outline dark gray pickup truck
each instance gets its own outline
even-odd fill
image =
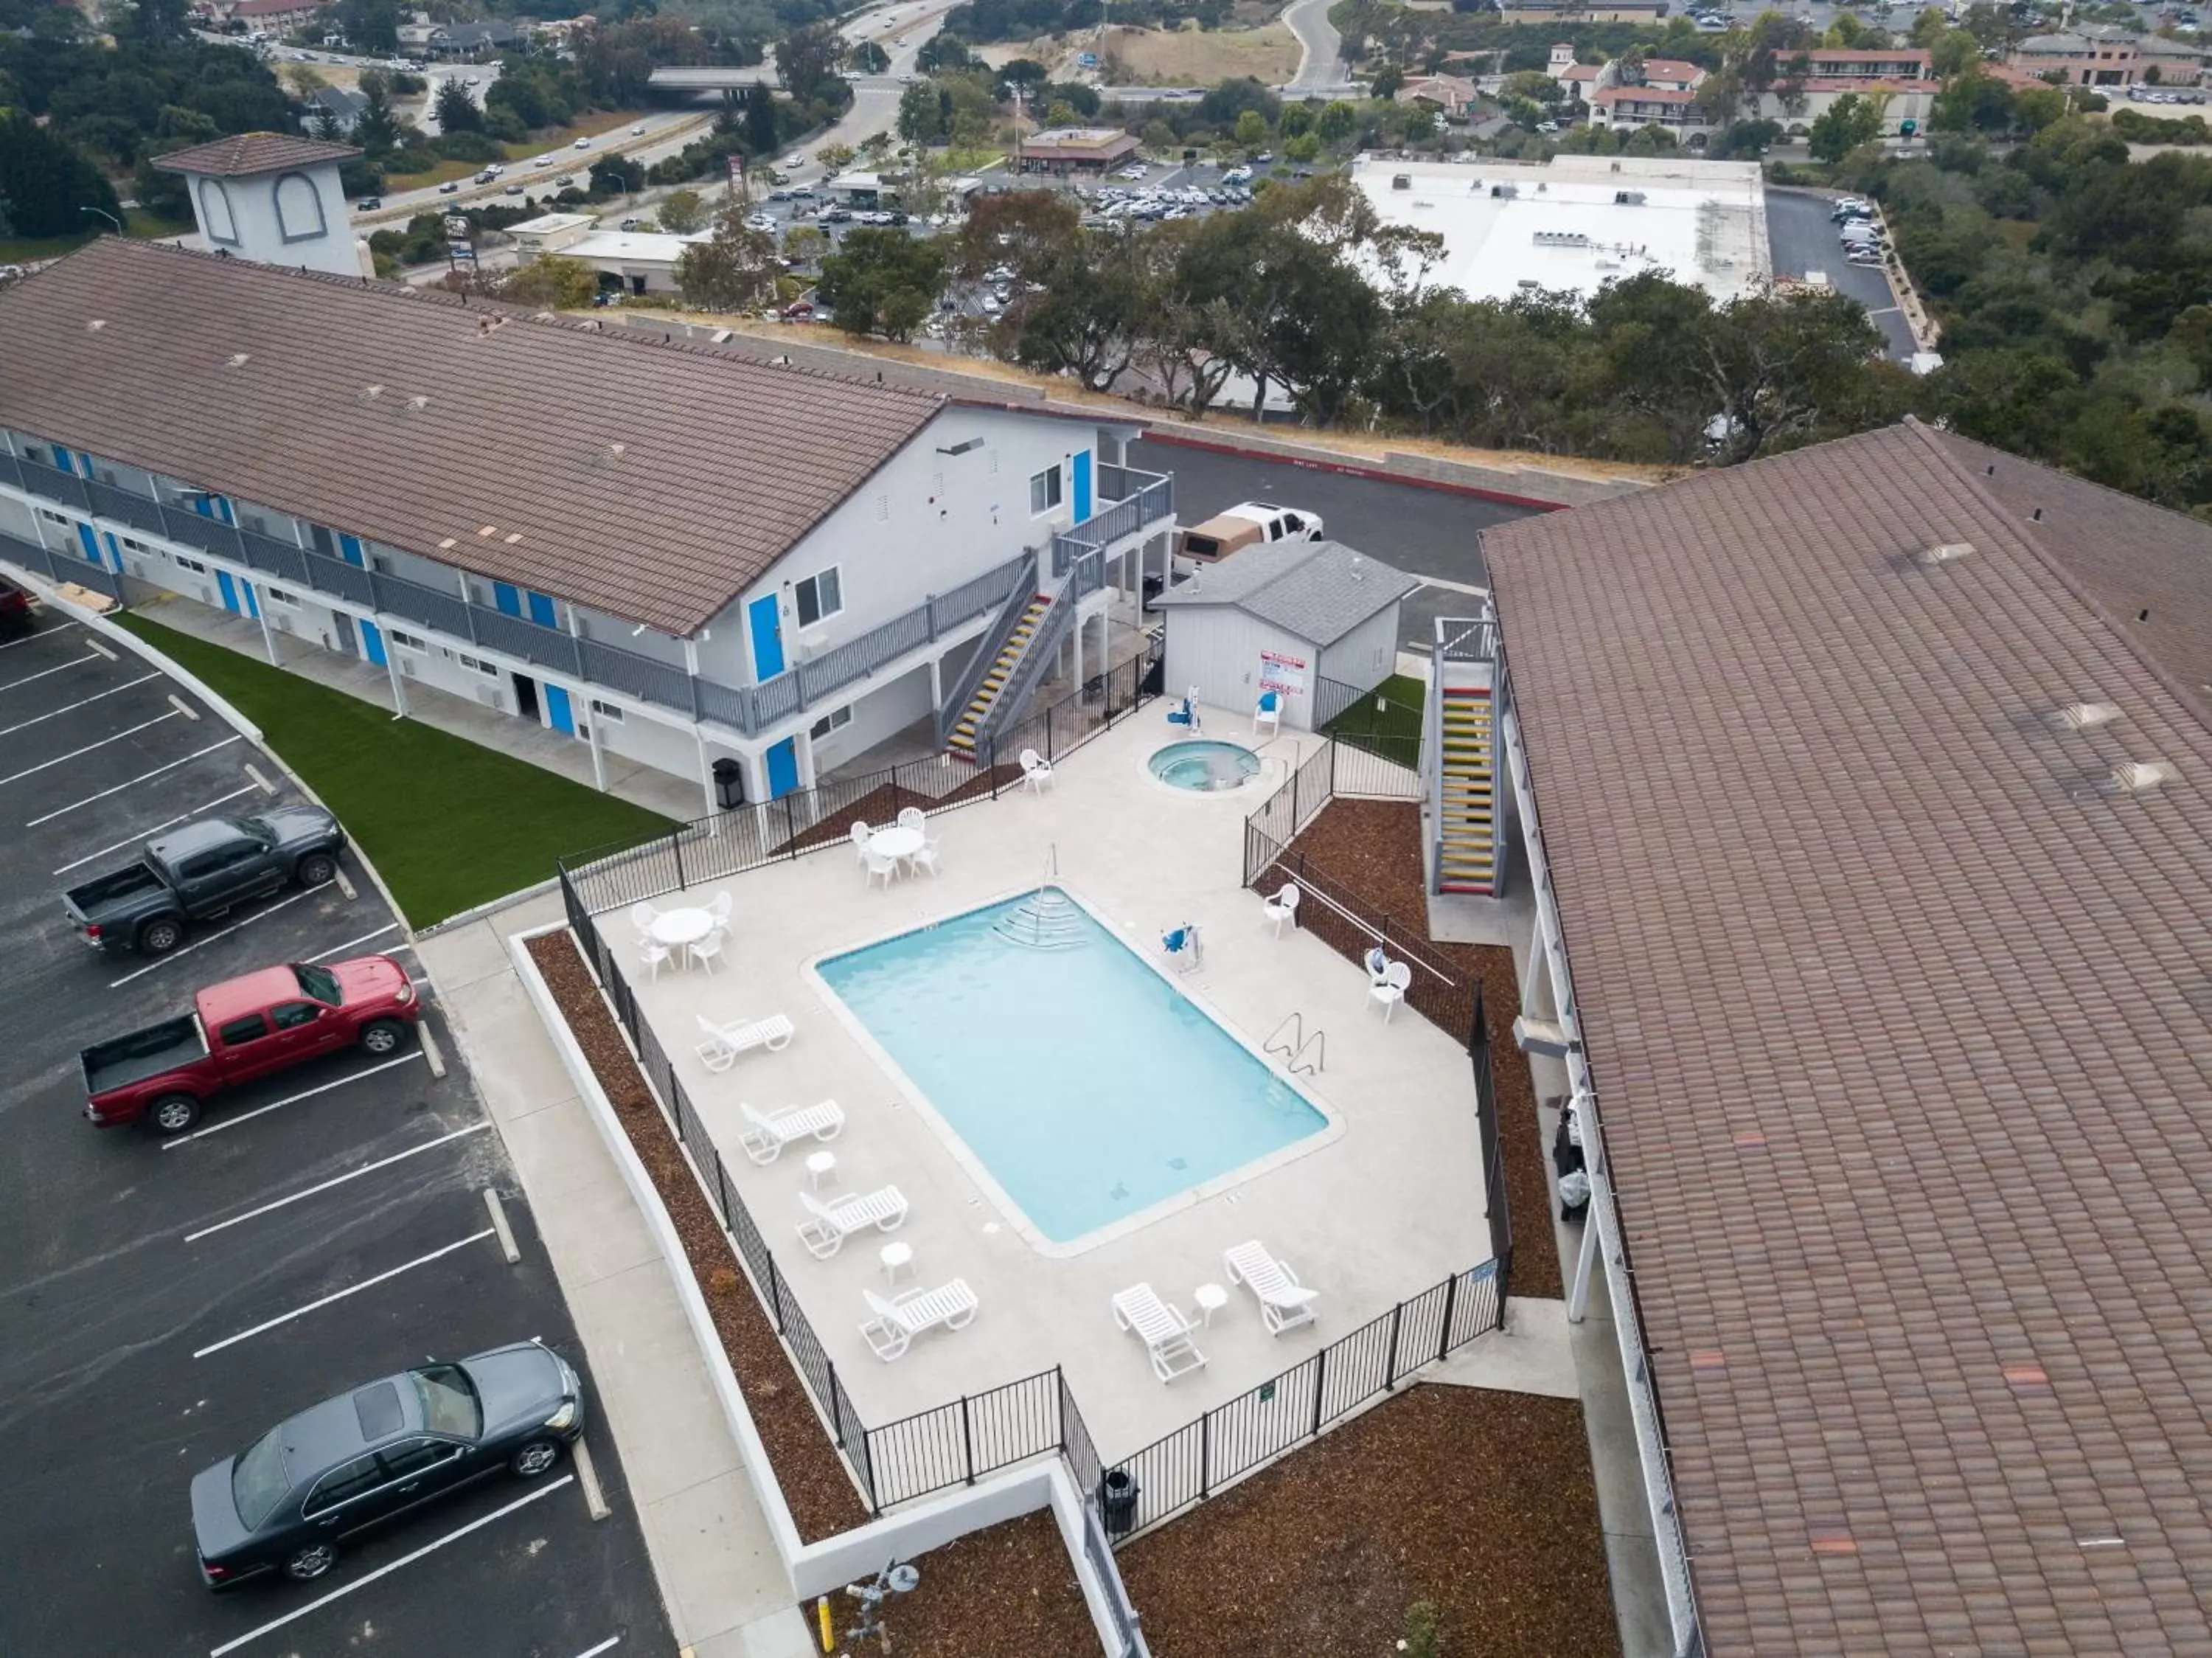
[[[332,815],[319,807],[294,805],[253,817],[214,817],[193,821],[149,841],[134,863],[97,877],[64,893],[64,909],[83,940],[96,949],[134,949],[149,954],[163,954],[184,943],[190,923],[222,915],[240,903],[275,893],[291,882],[311,887],[331,880],[347,842],[343,830]]]

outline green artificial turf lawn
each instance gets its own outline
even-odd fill
[[[374,704],[136,615],[124,614],[116,620],[197,675],[261,728],[267,743],[342,820],[356,846],[373,863],[411,925],[426,926],[552,876],[558,856],[667,832],[677,826],[660,814],[413,720],[397,720]]]
[[[1348,706],[1325,728],[1327,734],[1340,740],[1355,741],[1362,736],[1405,738],[1418,742],[1421,734],[1425,686],[1421,680],[1399,674],[1389,678]],[[1387,707],[1378,712],[1377,698],[1387,703]]]

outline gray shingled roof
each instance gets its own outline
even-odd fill
[[[223,177],[247,176],[324,162],[347,161],[364,153],[356,147],[283,134],[258,132],[226,137],[209,143],[154,157],[153,163],[159,169]]]
[[[1909,424],[1486,532],[1484,538],[1670,1449],[1698,1598],[1715,1655],[2205,1652],[2212,1624],[2212,728],[2173,680],[2078,588],[2149,576],[2202,550],[2202,527],[2001,459]],[[2144,793],[2114,787],[2129,761],[2175,768]],[[2036,526],[2013,503],[2057,503]]]
[[[709,620],[934,418],[945,400],[927,393],[740,359],[735,355],[381,284],[286,271],[142,242],[105,237],[0,295],[0,424],[680,635]]]
[[[1422,585],[1417,579],[1334,541],[1285,541],[1243,548],[1218,564],[1204,566],[1191,579],[1162,594],[1154,602],[1171,607],[1231,605],[1322,649]]]

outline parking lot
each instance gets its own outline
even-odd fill
[[[378,1060],[356,1051],[318,1059],[215,1100],[190,1134],[165,1141],[143,1125],[97,1130],[84,1120],[78,1050],[187,1009],[196,988],[265,966],[392,950],[413,972],[402,928],[350,854],[341,881],[258,901],[198,928],[177,954],[154,959],[88,949],[64,918],[61,890],[131,858],[149,832],[205,811],[246,814],[300,799],[268,757],[127,649],[50,613],[38,634],[0,647],[0,826],[10,850],[0,876],[0,1042],[13,1057],[0,1096],[10,1151],[1,1171],[0,1540],[25,1570],[0,1604],[0,1651],[23,1654],[513,1654],[549,1658],[667,1652],[672,1643],[611,1442],[595,1416],[585,1444],[612,1517],[588,1517],[585,1462],[571,1458],[531,1483],[499,1475],[355,1543],[329,1574],[308,1584],[266,1578],[216,1597],[199,1580],[187,1494],[191,1477],[304,1406],[407,1366],[538,1336],[590,1376],[527,1206],[434,999],[424,1009],[423,1039]],[[521,1259],[510,1266],[484,1193],[498,1192]]]

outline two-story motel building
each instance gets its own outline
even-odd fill
[[[610,753],[698,780],[711,811],[713,761],[738,760],[748,800],[785,795],[934,713],[940,733],[1024,612],[1043,596],[1062,608],[1057,642],[1103,641],[1107,605],[1166,560],[1172,481],[1121,464],[1136,427],[1040,407],[963,401],[449,296],[106,238],[0,295],[0,559],[43,574],[125,576],[258,621],[274,661],[278,632],[382,667],[403,713],[411,685],[435,686],[587,743],[602,788]]]

